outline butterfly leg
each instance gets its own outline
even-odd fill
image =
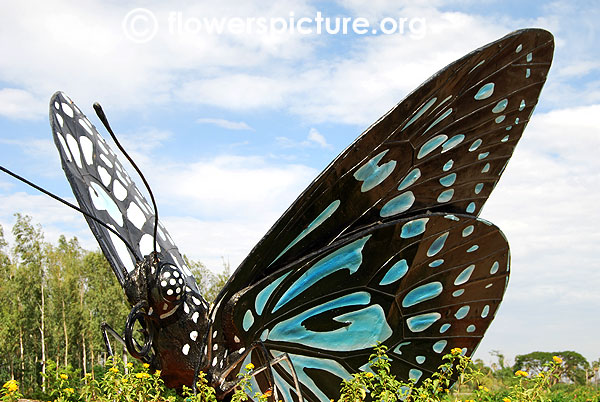
[[[126,347],[125,341],[110,325],[105,322],[102,322],[101,325],[102,336],[104,341],[107,352],[111,357],[115,355],[112,348],[110,342],[108,335],[111,335],[125,347]]]
[[[272,371],[272,367],[285,361],[286,361],[289,367],[289,372],[291,375],[293,380],[296,393],[299,398],[299,402],[303,401],[302,395],[295,369],[288,354],[285,353],[272,359],[269,358],[266,347],[261,342],[257,342],[250,347],[245,353],[229,365],[230,369],[225,372],[221,377],[224,378],[250,354],[255,350],[260,350],[267,363],[264,365],[261,358],[261,366],[251,371],[250,376],[255,377],[264,371],[268,371],[267,378],[270,388],[274,390],[274,400],[279,400],[277,392],[277,388],[274,383],[274,379]],[[223,395],[227,394],[237,387],[242,379],[239,378],[231,381],[223,381],[220,387]]]
[[[269,385],[268,389],[272,390],[275,394],[275,400],[277,400],[276,388],[274,385],[274,378],[272,370],[272,362],[269,357],[268,352],[262,341],[257,341],[254,346],[254,349],[261,352],[258,356],[259,357],[260,365],[265,369],[266,373],[267,381]]]
[[[124,337],[124,341],[128,351],[132,356],[148,363],[152,360],[150,355],[154,337],[154,332],[149,317],[145,311],[148,307],[146,301],[139,301],[132,309],[126,321]],[[137,322],[142,326],[140,331],[144,339],[144,344],[141,346],[133,336],[133,330],[136,322]]]

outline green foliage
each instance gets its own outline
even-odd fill
[[[230,276],[230,268],[229,263],[223,260],[223,271],[218,274],[214,274],[210,269],[200,262],[191,260],[186,256],[184,254],[184,259],[189,267],[195,279],[201,294],[210,304],[214,301]]]
[[[46,364],[46,373],[42,375],[47,379],[46,383],[48,391],[47,395],[57,402],[64,402],[68,401],[73,402],[79,400],[75,394],[75,390],[79,388],[80,384],[79,378],[80,374],[79,370],[74,370],[70,365],[63,367],[57,366],[56,362],[52,361],[48,361]]]
[[[209,385],[204,372],[199,372],[198,379],[196,385],[196,394],[194,395],[191,389],[183,385],[182,397],[183,396],[185,402],[217,402],[215,389]]]
[[[0,402],[15,402],[19,400],[23,395],[19,391],[19,386],[17,381],[13,380],[8,380],[3,386],[0,390]]]
[[[524,370],[533,374],[537,374],[546,370],[548,366],[553,360],[554,355],[562,358],[563,362],[559,375],[555,382],[557,382],[563,377],[567,380],[577,384],[581,385],[586,383],[586,370],[590,370],[590,364],[581,354],[572,351],[552,352],[541,352],[537,351],[522,355],[517,355],[515,359],[513,370]]]
[[[62,373],[70,368],[84,374],[91,374],[90,381],[102,375],[106,361],[106,352],[100,329],[101,322],[106,321],[118,332],[122,332],[130,307],[118,282],[107,260],[100,251],[89,252],[82,249],[76,238],[68,239],[63,236],[54,244],[47,243],[39,225],[35,225],[30,217],[16,214],[16,221],[12,230],[15,240],[10,246],[4,237],[4,230],[0,225],[0,298],[3,302],[0,306],[0,382],[13,378],[17,380],[24,394],[38,399],[50,396],[50,387],[56,388],[49,371]],[[214,298],[228,277],[227,271],[216,276],[198,262],[188,261],[202,275],[205,293]],[[63,390],[70,387],[62,387],[62,394],[52,396],[66,400],[70,398]],[[53,367],[45,367],[48,361],[53,361]]]
[[[249,395],[252,395],[253,391],[251,384],[251,380],[253,373],[254,365],[250,363],[246,365],[243,371],[238,374],[239,382],[236,390],[232,396],[231,402],[242,402],[247,401],[250,399]],[[264,394],[260,392],[254,392],[253,401],[260,402],[267,402],[269,397],[272,395],[271,391],[266,391],[268,392]]]
[[[352,379],[343,381],[341,387],[339,402],[357,402],[365,400],[368,394],[371,400],[378,401],[394,402],[402,400],[408,400],[412,402],[432,402],[445,400],[449,392],[452,383],[460,374],[467,380],[462,380],[463,383],[469,382],[476,378],[476,372],[470,367],[470,359],[461,355],[461,350],[456,348],[443,357],[444,362],[432,376],[426,379],[417,387],[415,380],[406,381],[400,380],[390,373],[390,359],[387,355],[387,347],[380,344],[374,347],[375,353],[370,356],[368,371],[353,374]]]

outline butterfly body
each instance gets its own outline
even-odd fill
[[[247,364],[268,368],[253,378],[255,391],[271,389],[284,402],[327,401],[339,395],[339,383],[357,371],[364,370],[373,345],[380,341],[388,347],[394,375],[420,381],[435,372],[446,352],[459,346],[466,355],[472,355],[500,305],[508,281],[510,262],[508,243],[499,228],[477,216],[500,177],[535,107],[552,59],[553,43],[551,33],[533,29],[515,32],[460,59],[438,72],[366,131],[335,159],[294,202],[240,265],[211,306],[202,298],[189,268],[162,224],[155,227],[155,214],[97,130],[65,94],[56,92],[50,103],[50,120],[63,167],[83,211],[96,218],[87,220],[133,308],[126,325],[126,340],[131,353],[158,368],[168,387],[191,386],[199,369],[205,372],[219,399],[226,399],[236,384],[236,376]],[[142,328],[144,342],[138,345],[131,335],[136,321]],[[119,236],[96,221],[102,221]]]

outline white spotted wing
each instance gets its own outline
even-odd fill
[[[136,262],[153,251],[154,211],[134,183],[115,154],[93,125],[67,95],[57,91],[50,100],[50,120],[55,142],[60,154],[63,168],[81,208],[115,230],[126,240],[129,247],[114,234],[90,218],[86,218],[90,227],[112,267],[119,281],[123,285],[130,273],[134,270]],[[197,290],[195,282],[181,255],[163,225],[159,224],[157,237],[158,251],[161,251],[165,261],[180,267],[186,276],[186,286]]]

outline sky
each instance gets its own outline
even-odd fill
[[[114,130],[150,182],[164,223],[181,252],[219,273],[226,261],[234,268],[298,195],[361,132],[435,72],[461,56],[516,29],[539,26],[554,33],[556,44],[554,62],[536,110],[499,184],[479,215],[501,227],[511,244],[512,274],[504,302],[474,357],[492,362],[490,351],[499,350],[509,358],[533,351],[575,350],[591,361],[600,358],[600,253],[600,157],[600,4],[596,1],[529,1],[431,0],[418,2],[377,0],[362,2],[355,0],[323,2],[284,0],[269,4],[255,0],[221,2],[195,1],[0,1],[0,164],[74,203],[74,198],[61,168],[48,123],[48,100],[57,89],[66,92],[97,127],[102,127],[91,106],[96,100],[102,104]],[[42,226],[46,240],[53,242],[61,235],[76,236],[87,250],[99,248],[82,216],[5,175],[0,175],[0,223],[8,234],[18,212],[29,215]],[[335,19],[347,18],[346,31],[335,32]],[[330,25],[317,30],[317,18],[330,18]]]

